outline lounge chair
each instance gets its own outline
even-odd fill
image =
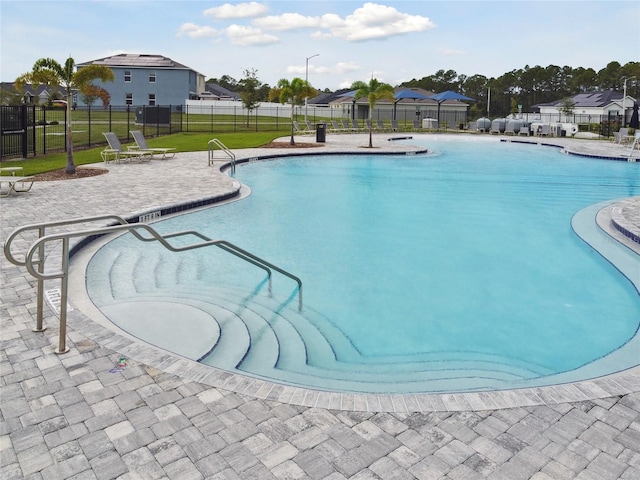
[[[548,124],[543,124],[542,126],[541,124],[538,134],[540,136],[551,136],[551,126]]]
[[[387,130],[385,126],[383,121],[379,119],[377,121],[377,125],[376,129],[379,131],[385,132]]]
[[[307,129],[303,129],[297,121],[293,121],[293,124],[295,129],[295,133],[297,133],[303,135],[307,135],[313,133]]]
[[[332,132],[337,133],[344,132],[345,130],[336,120],[332,120],[330,121],[331,125],[331,130]]]
[[[1,175],[0,176],[0,197],[7,197],[13,192],[19,193],[26,192],[30,190],[34,182],[35,177],[31,176],[2,175]],[[7,191],[3,193],[1,187],[5,182],[8,186]]]
[[[345,131],[352,131],[354,130],[352,126],[349,124],[348,120],[344,119],[340,122],[342,122],[344,132]]]
[[[400,129],[399,128],[397,120],[393,120],[392,119],[391,124],[392,131],[396,132]]]
[[[306,126],[309,133],[315,133],[316,129],[315,130],[314,126],[311,121],[305,121]]]
[[[134,130],[130,132],[136,144],[135,146],[129,146],[128,149],[130,150],[151,151],[162,155],[161,159],[168,158],[173,158],[176,153],[176,148],[148,147],[145,137],[141,131]]]
[[[421,125],[419,120],[413,120],[412,123],[412,130],[415,131],[420,131],[422,130]]]
[[[531,126],[526,125],[522,125],[518,133],[519,136],[529,136],[531,132],[530,127]]]
[[[111,161],[118,163],[122,160],[126,160],[130,161],[134,159],[141,161],[145,161],[150,160],[153,156],[153,151],[147,150],[124,150],[117,136],[112,132],[102,132],[108,143],[108,148],[107,148],[101,152],[101,156],[105,164]]]
[[[614,132],[614,137],[615,143],[619,144],[623,144],[630,143],[630,142],[632,138],[629,134],[629,129],[627,128],[620,128],[618,132]]]
[[[360,125],[356,119],[352,119],[352,129],[355,131],[363,131],[363,129]]]
[[[504,133],[506,135],[515,135],[516,133],[513,122],[507,122]]]

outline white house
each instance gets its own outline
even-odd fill
[[[623,94],[612,90],[596,91],[577,94],[569,98],[570,101],[573,105],[573,115],[586,116],[605,116],[612,115],[617,116],[622,115],[623,103]],[[540,115],[561,116],[563,109],[566,105],[566,99],[561,99],[550,103],[535,105],[533,107],[539,109]],[[627,94],[624,105],[628,119],[631,116],[632,108],[636,100]]]

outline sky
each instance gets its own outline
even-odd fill
[[[235,2],[174,0],[86,0],[62,1],[0,0],[0,81],[12,82],[22,73],[29,72],[37,59],[50,56],[62,64],[70,55],[78,64],[121,53],[154,54],[166,56],[199,72],[207,79],[228,75],[237,80],[244,78],[246,71],[254,71],[261,82],[273,86],[282,78],[306,77],[319,90],[347,88],[355,81],[367,81],[372,77],[395,86],[403,82],[435,74],[439,70],[451,70],[468,76],[479,74],[491,78],[524,67],[553,65],[602,69],[612,60],[623,64],[640,60],[640,0],[533,0],[488,1],[484,0],[395,1],[385,0],[364,1],[284,0]]]

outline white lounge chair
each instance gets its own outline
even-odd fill
[[[522,125],[518,132],[518,136],[528,136],[531,134],[531,130],[529,125]]]
[[[551,126],[548,124],[542,124],[538,133],[539,136],[551,136]]]
[[[176,153],[176,148],[150,147],[147,146],[146,140],[142,132],[137,130],[130,131],[130,132],[136,144],[137,145],[128,147],[129,150],[151,151],[162,155],[161,159],[168,158],[173,158]]]
[[[308,130],[303,129],[297,121],[293,121],[293,124],[295,129],[295,133],[297,133],[303,135],[307,135],[313,133],[313,132]]]
[[[147,150],[124,150],[124,149],[117,136],[112,132],[103,132],[109,146],[101,152],[101,156],[105,164],[111,161],[118,163],[122,160],[126,160],[130,161],[134,159],[141,161],[149,161],[153,156],[153,151]]]
[[[513,122],[507,122],[505,127],[504,134],[507,135],[515,135],[516,133],[515,129],[514,124]]]
[[[2,175],[0,176],[0,197],[5,197],[9,196],[12,192],[21,193],[26,192],[30,190],[34,182],[35,177],[31,176]],[[1,186],[6,183],[8,186],[7,192],[2,192]]]
[[[626,144],[631,142],[632,138],[629,134],[629,129],[627,128],[620,128],[618,132],[614,132],[614,137],[615,143],[622,144]]]

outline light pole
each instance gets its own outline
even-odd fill
[[[304,86],[308,85],[308,68],[309,60],[312,58],[319,56],[319,54],[315,54],[311,56],[306,58],[305,81],[306,85]],[[308,98],[309,97],[305,96],[305,124],[307,121],[307,112]]]

